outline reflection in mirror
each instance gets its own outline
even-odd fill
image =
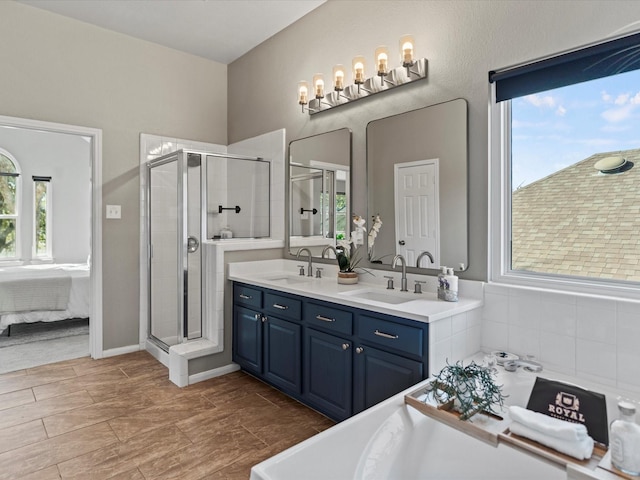
[[[299,248],[305,247],[309,249],[314,257],[320,257],[324,248],[328,245],[335,246],[337,240],[344,238],[347,234],[347,220],[349,216],[349,202],[351,151],[351,132],[346,128],[292,141],[289,146],[289,243],[290,253],[295,254]],[[334,258],[333,252],[329,250],[329,258]]]
[[[403,254],[409,267],[438,268],[444,265],[460,270],[468,267],[467,232],[467,103],[463,98],[370,122],[367,127],[368,208],[370,218],[379,213],[383,225],[370,252],[370,262],[390,265],[395,254]]]

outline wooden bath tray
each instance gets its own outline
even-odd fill
[[[452,403],[439,405],[433,397],[433,393],[423,387],[405,396],[405,402],[425,415],[433,418],[453,428],[485,442],[495,447],[499,445],[499,435],[506,430],[511,422],[509,418],[504,418],[483,412],[479,412],[466,421],[460,420],[460,414],[452,409]]]
[[[565,467],[569,470],[587,473],[591,478],[604,480],[614,478],[622,478],[634,480],[639,478],[628,476],[611,466],[610,456],[605,447],[596,444],[591,458],[587,460],[580,460],[563,454],[536,442],[509,432],[509,426],[512,422],[506,410],[503,417],[481,412],[475,415],[469,420],[460,420],[460,414],[452,409],[450,404],[439,405],[433,397],[433,393],[424,386],[404,396],[406,403],[423,414],[495,447],[502,443],[509,447],[518,449],[547,461],[553,462]]]

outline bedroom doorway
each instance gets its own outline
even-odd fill
[[[18,303],[4,307],[0,317],[0,326],[5,331],[11,312],[15,338],[4,352],[0,348],[3,364],[7,363],[8,352],[23,345],[18,336],[24,327],[55,325],[68,333],[83,327],[86,340],[86,321],[77,321],[79,317],[89,318],[87,349],[91,358],[101,358],[103,354],[102,340],[101,221],[101,154],[102,132],[98,129],[4,116],[0,116],[0,146],[11,144],[11,149],[20,150],[19,143],[32,147],[30,153],[23,149],[18,158],[23,169],[18,184],[25,194],[19,198],[19,238],[15,238],[17,250],[12,259],[4,258],[0,265],[0,275],[5,283],[5,298]],[[27,354],[35,362],[48,363],[69,358],[73,349],[71,340],[66,358],[64,348],[42,345],[42,350],[49,349],[49,354],[37,355]],[[11,293],[27,291],[23,287],[52,291],[56,295],[46,300],[53,305],[41,305],[33,299],[22,299],[19,305],[19,295]],[[65,145],[82,152],[75,159],[82,158],[82,168],[64,163],[65,154],[62,150]],[[52,243],[52,250],[45,250],[36,246],[39,225]],[[78,190],[65,188],[65,182],[81,182],[74,176],[75,170],[81,171],[82,183]],[[42,224],[35,223],[33,215],[43,209],[42,203],[51,210],[48,216],[42,214]],[[65,238],[64,230],[72,230],[76,226],[82,229],[80,233]],[[52,339],[49,333],[35,332],[33,338]],[[37,189],[42,193],[42,181],[51,196],[32,194]],[[78,205],[82,201],[86,206],[85,213],[78,217]],[[38,313],[34,319],[28,316],[31,306]],[[48,162],[37,164],[35,158],[44,157]],[[28,167],[30,159],[37,167]],[[19,369],[35,366],[27,365],[22,367],[17,363]],[[33,272],[38,272],[32,282]],[[69,339],[77,334],[71,333]]]

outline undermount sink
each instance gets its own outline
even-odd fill
[[[277,275],[262,277],[266,280],[279,283],[291,285],[310,282],[312,279],[312,277],[301,276],[297,275],[287,274],[279,274]]]
[[[341,295],[388,304],[398,304],[410,302],[421,298],[409,292],[405,292],[397,294],[391,294],[375,289],[366,289],[339,293]]]

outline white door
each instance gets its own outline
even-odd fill
[[[438,159],[396,164],[394,168],[396,235],[396,253],[404,255],[408,266],[416,266],[417,257],[424,251],[428,251],[434,258],[433,265],[427,256],[422,258],[420,266],[424,268],[438,268],[440,263],[439,242]]]

